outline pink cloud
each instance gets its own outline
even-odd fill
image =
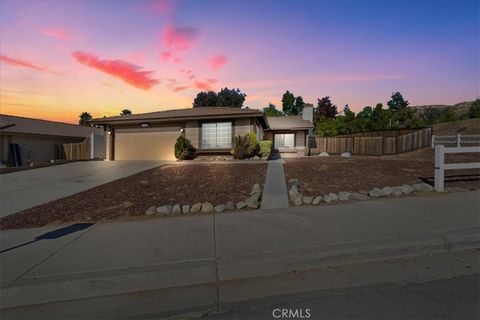
[[[188,86],[178,86],[174,88],[173,91],[176,92],[188,89],[190,87]]]
[[[46,72],[50,72],[47,68],[40,66],[34,64],[30,62],[14,58],[9,57],[2,55],[0,55],[0,61],[1,61],[13,66],[20,67],[29,68],[37,71]]]
[[[52,37],[63,40],[67,40],[71,39],[71,37],[65,30],[61,29],[45,29],[41,31],[44,35]]]
[[[213,87],[212,85],[218,81],[215,79],[207,79],[203,81],[199,81],[201,80],[194,81],[194,84],[197,89],[205,90],[206,91],[210,91],[214,88]]]
[[[97,56],[91,54],[78,51],[76,51],[71,54],[78,62],[89,67],[116,77],[133,86],[142,89],[147,90],[156,84],[160,83],[160,80],[154,79],[151,77],[153,73],[152,71],[138,71],[142,68],[122,60],[111,60],[101,59]]]
[[[195,28],[191,27],[177,27],[170,25],[166,27],[163,36],[163,45],[171,51],[185,51],[190,49],[193,45],[197,39],[199,35],[199,31]]]
[[[173,57],[173,53],[170,51],[162,51],[160,54],[160,59],[164,61],[168,61]]]
[[[145,4],[140,7],[141,12],[142,11],[146,11],[157,14],[167,14],[173,12],[174,8],[174,1],[172,0],[152,0]]]
[[[226,64],[228,63],[228,58],[224,55],[219,54],[213,56],[208,59],[208,63],[211,69],[215,71],[219,70],[222,67]]]
[[[130,54],[128,57],[128,59],[137,64],[141,64],[140,65],[145,63],[145,55],[141,52],[137,52]]]
[[[178,57],[176,57],[173,59],[173,63],[178,64],[182,63],[182,59]]]

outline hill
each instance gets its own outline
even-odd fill
[[[446,109],[450,109],[454,111],[454,112],[457,116],[461,116],[467,113],[470,107],[474,101],[464,101],[466,102],[461,102],[454,105],[430,105],[412,106],[410,107],[414,108],[419,116],[428,111],[435,109],[439,111],[441,111]]]
[[[463,134],[480,135],[480,118],[475,119],[470,119],[441,123],[433,125],[433,134],[438,135],[450,135]]]

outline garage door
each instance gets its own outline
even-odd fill
[[[180,133],[180,127],[170,127],[168,128],[162,128],[155,131],[151,131],[153,128],[148,129],[149,131],[142,131],[138,129],[132,130],[117,130],[115,133],[115,139],[114,154],[115,160],[174,160],[174,145]]]

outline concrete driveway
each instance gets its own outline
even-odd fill
[[[26,209],[51,201],[55,200],[92,188],[160,165],[172,161],[89,161],[85,162],[77,162],[43,168],[35,169],[0,175],[0,217],[4,217],[22,210]]]

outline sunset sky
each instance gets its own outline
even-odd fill
[[[378,102],[386,102],[393,91],[401,91],[411,104],[451,104],[479,97],[479,0],[392,1],[256,0],[177,1],[157,0],[139,1],[117,0],[40,0],[36,1],[2,0],[0,4],[0,113],[77,123],[80,112],[88,111],[95,117],[117,115],[123,108],[129,108],[135,113],[190,107],[198,91],[237,87],[247,94],[246,106],[260,108],[271,102],[280,107],[281,96],[287,89],[303,97],[306,102],[316,103],[317,99],[328,95],[340,109],[347,103],[355,111]]]

